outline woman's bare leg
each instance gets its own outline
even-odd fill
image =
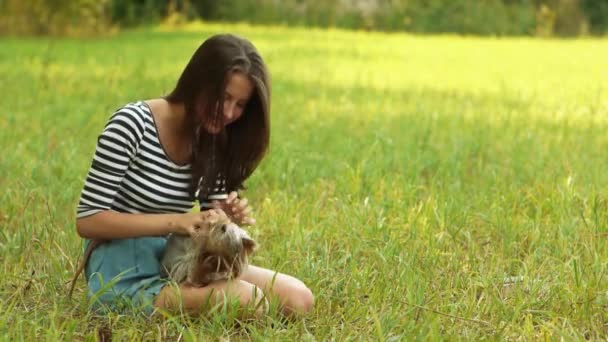
[[[282,314],[289,315],[296,313],[305,314],[310,312],[314,305],[314,297],[311,291],[303,282],[296,278],[291,276],[260,267],[249,265],[246,271],[239,279],[244,280],[245,282],[253,284],[267,292],[278,297],[281,305]]]
[[[186,284],[181,284],[177,287],[168,285],[162,288],[154,303],[155,307],[161,308],[171,312],[179,312],[182,310],[190,314],[198,314],[215,307],[219,306],[232,299],[238,300],[240,307],[247,313],[252,314],[258,318],[264,315],[267,311],[268,304],[263,292],[256,286],[243,280],[236,280],[232,281],[221,281],[212,283],[205,287],[196,287]]]

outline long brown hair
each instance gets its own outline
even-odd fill
[[[198,193],[199,201],[213,193],[217,181],[225,181],[226,192],[242,189],[245,181],[253,172],[266,153],[270,137],[270,81],[266,65],[253,44],[246,39],[230,34],[219,34],[206,39],[192,56],[179,79],[174,90],[164,98],[171,103],[182,103],[185,107],[187,118],[192,128],[192,194]],[[228,125],[218,134],[208,133],[202,123],[219,123],[223,116],[223,102],[225,90],[230,73],[239,72],[247,76],[254,86],[254,90],[240,118]]]

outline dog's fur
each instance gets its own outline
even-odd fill
[[[223,215],[219,220],[210,224],[208,228],[199,229],[193,236],[171,235],[168,240],[161,264],[161,275],[168,277],[178,283],[186,283],[194,286],[203,287],[214,281],[233,279],[242,274],[248,265],[250,257],[257,247],[257,243],[243,230]]]

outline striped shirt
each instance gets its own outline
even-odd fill
[[[146,103],[141,101],[128,104],[116,111],[110,118],[99,137],[92,163],[85,182],[77,208],[77,218],[89,216],[105,210],[110,210],[123,213],[183,213],[192,210],[195,198],[190,193],[192,170],[190,164],[180,165],[170,160],[161,145],[153,115]],[[216,180],[216,192],[225,192],[225,181]],[[201,209],[211,206],[209,200],[201,202]]]

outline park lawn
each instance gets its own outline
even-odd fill
[[[215,24],[194,24],[178,29],[163,27],[130,31],[97,39],[0,38],[0,187],[0,337],[9,340],[91,340],[98,326],[108,326],[116,339],[191,340],[213,337],[265,340],[374,340],[514,338],[608,338],[608,157],[608,39],[553,40],[410,35]],[[258,225],[250,230],[262,246],[253,263],[297,276],[313,289],[317,306],[309,316],[282,323],[275,307],[263,322],[238,322],[230,310],[200,318],[170,317],[151,319],[127,315],[96,316],[88,312],[82,278],[72,301],[66,298],[70,278],[83,248],[74,226],[75,208],[100,130],[113,110],[128,102],[160,96],[170,91],[192,52],[205,37],[218,32],[232,32],[246,36],[256,44],[269,65],[273,80],[271,148],[267,157],[248,183],[246,194],[254,207]],[[506,277],[518,280],[505,288]]]

